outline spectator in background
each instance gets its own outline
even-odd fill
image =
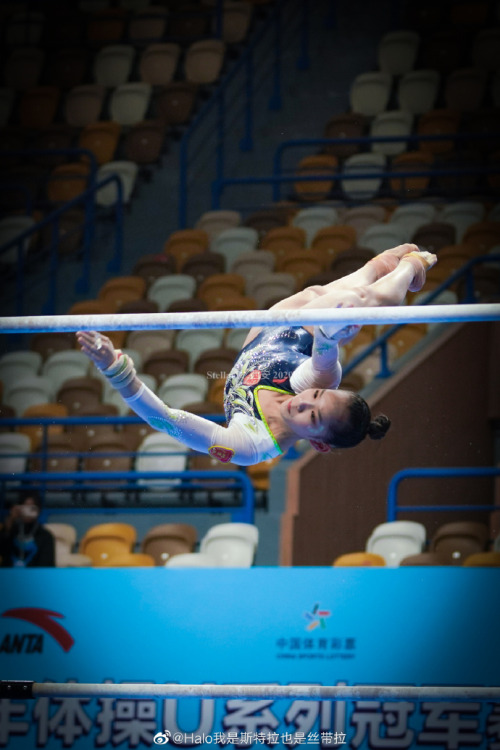
[[[27,490],[22,493],[17,501],[13,504],[0,532],[0,566],[5,567],[51,567],[55,565],[55,544],[53,535],[39,523],[39,519],[42,505],[40,496],[37,491]]]

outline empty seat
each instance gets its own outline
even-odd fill
[[[460,114],[450,109],[435,109],[422,114],[419,119],[417,127],[417,134],[423,136],[443,136],[449,134],[453,134],[457,132],[460,124]],[[436,153],[442,153],[452,151],[454,147],[454,139],[439,139],[433,140],[432,139],[426,140],[424,139],[419,142],[419,149],[425,151]]]
[[[447,107],[459,112],[469,112],[478,109],[482,103],[486,92],[486,75],[483,71],[472,68],[461,68],[451,72],[446,78],[444,86],[444,99]]]
[[[355,229],[357,236],[361,236],[368,228],[374,224],[380,223],[386,220],[386,211],[384,207],[379,205],[367,204],[369,205],[354,206],[347,209],[343,215],[343,224],[351,226]]]
[[[337,158],[342,159],[346,158],[360,151],[362,147],[360,143],[342,143],[342,140],[349,139],[359,138],[365,135],[366,123],[366,119],[363,114],[356,112],[349,112],[334,116],[328,120],[324,128],[324,138],[330,139],[334,139],[338,142],[325,144],[325,151],[336,156]]]
[[[306,233],[306,245],[311,246],[314,237],[319,229],[330,227],[338,221],[338,213],[335,208],[326,206],[315,206],[301,209],[293,216],[292,224],[303,229]]]
[[[167,348],[172,346],[175,336],[175,331],[171,330],[152,330],[148,331],[132,331],[128,334],[126,342],[128,347],[139,351],[144,361],[152,354],[159,349]]]
[[[185,373],[183,374],[170,376],[163,382],[158,391],[159,397],[172,408],[177,409],[184,409],[188,404],[203,400],[207,397],[208,385],[206,378],[202,375],[195,373]]]
[[[16,383],[19,379],[28,376],[34,376],[39,373],[42,362],[42,356],[37,352],[29,350],[21,350],[19,351],[7,352],[0,357],[0,380],[3,384],[4,388]]]
[[[75,351],[67,351],[55,352],[48,357],[43,364],[41,374],[49,379],[53,386],[56,393],[62,385],[67,379],[79,377],[85,377],[89,373],[90,365],[88,357],[82,352],[74,350]]]
[[[125,553],[112,553],[102,564],[103,567],[117,568],[140,567],[154,567],[155,563],[153,558],[149,555],[141,553]]]
[[[135,53],[134,46],[127,44],[111,45],[104,47],[98,51],[94,59],[93,70],[94,81],[98,84],[110,88],[116,87],[126,83],[128,81],[131,74]]]
[[[420,227],[433,221],[436,216],[436,209],[434,205],[424,203],[417,202],[413,203],[408,203],[397,206],[390,216],[389,223],[401,227],[405,232],[407,237],[411,238]]]
[[[276,266],[276,271],[280,272],[289,273],[295,277],[297,289],[301,289],[307,285],[308,279],[322,272],[324,265],[322,259],[308,250],[302,251],[293,251],[279,260]]]
[[[215,348],[222,346],[224,331],[221,329],[212,329],[202,330],[188,329],[179,331],[176,341],[176,348],[185,351],[189,354],[191,368],[193,367],[196,360],[203,351]]]
[[[140,299],[143,297],[146,289],[146,282],[142,278],[134,276],[123,276],[113,278],[107,281],[100,289],[98,293],[98,299],[115,311],[119,309],[121,305],[128,301]]]
[[[488,552],[477,553],[467,556],[463,562],[464,567],[500,567],[500,552],[496,551],[486,551]]]
[[[97,434],[93,437],[88,446],[89,451],[85,456],[83,460],[82,470],[90,472],[128,472],[132,470],[132,457],[128,452],[128,446],[126,440],[117,433],[108,432],[101,434]],[[99,488],[103,487],[113,489],[117,486],[121,485],[125,480],[113,478],[113,480],[99,479],[85,480],[91,484],[96,484]]]
[[[88,124],[80,133],[78,143],[79,148],[86,149],[92,152],[99,166],[113,160],[118,144],[121,131],[121,126],[113,121],[102,121]]]
[[[155,40],[160,40],[165,34],[167,26],[168,13],[168,9],[162,6],[148,5],[149,6],[136,10],[130,21],[128,31],[128,35],[130,39],[134,44],[148,42]]]
[[[397,329],[395,333],[388,338],[389,350],[389,361],[391,362],[401,357],[419,343],[420,343],[427,333],[427,328],[426,324],[408,324]],[[385,333],[389,327],[382,326],[380,333]]]
[[[186,229],[172,232],[164,245],[164,252],[169,255],[173,256],[176,260],[176,267],[179,272],[186,261],[190,257],[198,254],[208,249],[209,243],[209,239],[208,235],[204,230],[194,229]]]
[[[311,248],[315,255],[321,258],[325,269],[329,267],[334,258],[340,253],[354,246],[357,238],[356,231],[352,226],[344,224],[339,224],[322,228],[317,231],[314,237]]]
[[[264,210],[256,211],[249,215],[244,221],[244,225],[255,228],[258,232],[261,239],[270,229],[284,226],[288,223],[286,218],[281,211],[276,208],[271,208]]]
[[[438,71],[432,70],[416,70],[408,73],[401,78],[399,82],[397,95],[400,108],[415,115],[419,115],[432,110],[434,108],[438,94],[440,82],[440,75]]]
[[[62,204],[73,200],[86,190],[89,184],[90,170],[88,164],[80,162],[73,162],[75,163],[61,164],[53,169],[47,179],[46,186],[46,194],[49,201],[55,204]]]
[[[196,296],[207,304],[209,309],[214,309],[215,306],[224,301],[224,297],[229,293],[233,295],[244,295],[245,291],[245,279],[238,274],[232,273],[218,273],[207,277],[198,288]]]
[[[485,28],[478,30],[472,41],[471,60],[474,67],[488,71],[495,71],[500,69],[500,28]]]
[[[8,216],[0,219],[0,248],[20,236],[21,234],[35,226],[35,220],[30,216]],[[5,250],[0,255],[0,264],[13,265],[18,263],[19,245],[21,248],[21,257],[25,259],[33,240],[33,236],[25,238],[22,242],[16,244]]]
[[[226,260],[227,269],[241,255],[255,250],[257,248],[259,237],[257,230],[250,227],[244,227],[239,226],[232,228],[224,229],[213,238],[210,245],[212,251],[223,255]]]
[[[230,267],[230,271],[244,277],[245,281],[245,287],[248,292],[251,282],[263,273],[266,274],[274,270],[275,262],[275,256],[271,251],[263,250],[253,250],[253,251],[242,253],[235,259]]]
[[[45,15],[43,11],[24,9],[13,13],[9,17],[4,29],[4,43],[9,46],[19,46],[26,45],[35,46],[41,42],[45,23]]]
[[[409,241],[411,235],[406,228],[400,225],[388,223],[374,225],[368,229],[362,236],[359,241],[361,246],[371,249],[378,254],[389,248],[397,246]]]
[[[65,90],[84,84],[88,67],[89,55],[89,51],[85,48],[76,47],[72,48],[66,48],[64,47],[55,49],[50,59],[48,67],[49,69],[46,77],[48,82]]]
[[[422,552],[426,539],[426,530],[422,524],[408,521],[392,521],[394,522],[380,524],[374,529],[367,542],[366,551],[380,555],[385,559],[387,567],[398,567],[402,559],[413,554],[418,554]]]
[[[452,564],[460,565],[471,555],[477,553],[485,552],[489,539],[489,530],[486,524],[475,522],[453,522],[442,525],[433,536],[431,542],[431,551],[446,555]]]
[[[464,232],[462,238],[464,243],[472,245],[478,253],[486,253],[490,252],[492,248],[500,244],[500,221],[479,221],[470,224]]]
[[[293,275],[286,273],[271,272],[273,273],[263,274],[259,277],[253,280],[249,285],[248,293],[254,298],[257,304],[260,309],[266,309],[270,304],[274,304],[279,299],[283,299],[292,295],[296,290],[296,282]]]
[[[146,436],[138,447],[135,465],[135,470],[140,473],[151,472],[177,472],[184,471],[186,467],[186,447],[169,434],[156,432]],[[137,480],[139,486],[151,492],[163,492],[178,485],[181,480],[177,478],[153,479],[142,477]]]
[[[236,228],[240,226],[242,221],[241,215],[239,211],[218,209],[205,212],[200,216],[195,225],[195,229],[199,229],[205,231],[208,235],[210,243],[214,242],[223,231]]]
[[[224,61],[225,51],[225,43],[217,39],[205,39],[191,44],[186,51],[184,59],[184,65],[185,77],[187,81],[198,84],[211,84],[216,82],[220,75]]]
[[[121,523],[107,523],[96,525],[87,530],[80,542],[79,547],[79,552],[90,557],[94,566],[102,566],[113,554],[128,553],[132,551],[136,541],[136,532],[134,527],[129,524]]]
[[[391,178],[389,182],[391,190],[398,198],[413,199],[424,195],[428,189],[431,179],[430,173],[433,168],[434,162],[433,154],[427,151],[411,151],[409,152],[400,154],[394,157],[391,162],[391,172],[396,173],[403,172],[408,174],[422,172],[424,176],[407,176],[400,179]]]
[[[454,29],[447,29],[435,30],[426,37],[425,43],[422,47],[422,62],[424,66],[436,70],[445,75],[458,68],[463,60],[465,45],[464,35]]]
[[[420,37],[417,32],[408,30],[403,30],[386,33],[381,39],[378,46],[378,61],[380,70],[392,76],[398,76],[406,74],[414,68],[420,41]]]
[[[38,333],[34,335],[30,342],[30,349],[35,352],[38,352],[44,359],[48,358],[51,354],[57,351],[72,350],[75,345],[75,337],[73,333],[63,332],[48,332],[44,333]]]
[[[30,439],[27,435],[20,433],[8,432],[0,433],[0,473],[14,475],[23,473],[27,470],[28,458],[31,448],[31,443]]]
[[[379,191],[382,184],[382,177],[378,177],[376,173],[381,173],[385,172],[386,164],[386,158],[383,154],[373,152],[371,153],[365,153],[355,154],[345,160],[342,171],[341,186],[343,193],[349,198],[355,200],[369,200],[375,197]],[[349,179],[349,175],[358,175],[358,179]],[[367,175],[365,178],[360,175]]]
[[[189,357],[186,351],[173,349],[163,349],[151,354],[144,363],[143,368],[143,372],[154,377],[159,387],[167,377],[187,372],[189,367]]]
[[[229,44],[237,44],[243,42],[247,36],[251,22],[253,9],[251,3],[238,1],[226,0],[222,6],[222,39]]]
[[[126,23],[127,13],[124,8],[113,8],[107,7],[107,8],[94,11],[88,15],[87,30],[87,41],[100,44],[120,41],[124,37]]]
[[[24,91],[19,102],[19,123],[23,128],[32,129],[41,129],[50,126],[55,118],[60,97],[60,91],[57,87],[49,86],[37,86]]]
[[[370,134],[373,138],[382,137],[408,136],[411,134],[413,118],[412,114],[403,110],[392,110],[378,114],[373,120],[371,125]],[[406,150],[408,141],[403,137],[401,140],[373,142],[372,147],[372,151],[384,154],[389,156],[401,153]]]
[[[367,117],[372,117],[386,110],[390,96],[392,81],[391,75],[383,72],[370,72],[357,75],[350,87],[350,104],[353,111],[361,114]]]
[[[50,424],[48,425],[36,424],[18,426],[18,431],[28,436],[31,442],[31,449],[34,451],[38,449],[44,439],[45,434],[49,438],[53,435],[60,435],[63,431],[63,424]],[[23,412],[22,417],[27,419],[50,418],[63,418],[68,416],[68,409],[62,404],[57,404],[50,402],[49,403],[30,406]]]
[[[112,92],[109,104],[109,109],[111,118],[123,126],[131,126],[146,119],[146,115],[150,103],[152,88],[149,83],[141,82],[133,82],[119,85]]]
[[[206,349],[201,352],[196,359],[194,365],[194,372],[201,374],[211,379],[215,377],[214,373],[224,373],[229,374],[238,354],[238,350],[225,347],[218,347],[216,348]]]
[[[224,273],[225,265],[225,257],[219,253],[207,251],[194,255],[187,259],[182,266],[182,273],[190,275],[195,279],[197,287],[201,285],[205,279],[212,275]]]
[[[325,179],[312,180],[302,181],[298,180],[293,183],[295,193],[300,200],[314,201],[318,201],[326,199],[332,190],[334,184],[333,175],[337,172],[338,160],[334,154],[319,154],[305,157],[301,159],[295,171],[297,177],[306,176],[311,178],[314,176],[325,176]]]
[[[154,301],[158,304],[160,311],[166,311],[171,304],[176,300],[187,299],[194,295],[196,286],[196,282],[194,278],[186,274],[170,274],[172,275],[159,277],[152,283],[147,292],[147,298]]]
[[[173,557],[180,554],[188,554],[193,552],[197,538],[197,532],[194,526],[187,524],[175,524],[160,524],[148,530],[141,544],[141,551],[153,557],[156,565],[164,565]]]
[[[5,387],[3,398],[3,403],[13,408],[16,412],[16,416],[20,417],[27,408],[34,405],[47,403],[51,400],[53,393],[52,383],[45,377],[34,375],[29,376],[25,376]]]
[[[124,152],[126,159],[132,161],[141,166],[160,162],[163,150],[165,138],[165,125],[159,120],[146,120],[135,124],[126,135],[124,143]]]
[[[255,557],[259,536],[257,527],[252,524],[240,523],[230,523],[226,524],[218,524],[211,527],[201,540],[200,547],[200,552],[214,558],[220,567],[251,567]]]
[[[433,253],[438,253],[440,248],[450,245],[455,244],[455,227],[450,223],[437,221],[421,225],[412,236],[412,242]]]
[[[13,49],[4,66],[4,76],[5,82],[9,87],[19,90],[24,90],[38,86],[41,75],[44,59],[44,50],[32,47],[24,48]]]
[[[353,552],[341,555],[334,560],[333,565],[335,567],[384,567],[386,564],[384,557],[377,554],[366,552]]]
[[[87,84],[74,87],[67,93],[64,103],[64,115],[66,123],[74,127],[81,128],[100,119],[101,113],[103,107],[105,92],[105,88],[97,84]]]
[[[443,222],[453,224],[456,231],[456,238],[457,242],[461,242],[465,233],[469,226],[479,222],[484,218],[485,211],[484,204],[479,201],[457,201],[444,206],[441,211],[440,218]]]
[[[103,389],[103,385],[100,379],[96,377],[79,377],[75,378],[67,379],[59,389],[57,393],[57,401],[65,405],[70,415],[77,416],[81,410],[91,408],[100,404]]]
[[[162,87],[155,95],[155,104],[158,116],[165,124],[174,126],[183,124],[189,121],[197,99],[198,85],[189,81],[174,81]]]
[[[61,523],[45,523],[44,527],[53,535],[55,543],[55,567],[66,567],[68,558],[71,555],[76,543],[77,532],[75,527],[69,524]]]
[[[303,228],[296,226],[284,226],[269,229],[261,240],[261,248],[272,252],[277,260],[285,256],[291,251],[305,249],[307,236]]]
[[[111,175],[115,175],[120,181],[122,188],[122,199],[124,204],[130,203],[138,174],[138,165],[132,161],[121,160],[119,161],[111,161],[98,167],[97,180],[98,184],[109,178]],[[111,181],[99,188],[95,195],[96,204],[102,207],[109,207],[115,205],[118,199],[118,190],[116,182]]]
[[[133,269],[133,274],[141,277],[145,279],[148,289],[156,279],[170,274],[175,273],[175,259],[162,253],[148,254],[139,258]]]
[[[139,72],[141,80],[146,83],[156,86],[167,85],[173,81],[177,68],[181,50],[180,45],[175,43],[152,43],[142,53],[139,65]]]
[[[201,553],[194,552],[192,553],[186,553],[178,554],[168,559],[164,566],[170,568],[209,568],[220,567],[215,559],[215,558],[210,555]]]

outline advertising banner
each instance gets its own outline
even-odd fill
[[[38,682],[230,684],[404,685],[500,685],[500,577],[495,569],[409,568],[395,569],[319,568],[190,569],[12,569],[0,571],[0,679],[26,679]],[[351,701],[203,699],[41,698],[34,700],[0,700],[0,747],[15,750],[70,748],[142,748],[163,745],[186,747],[291,748],[297,746],[398,749],[419,748],[500,750],[500,704],[467,702]]]

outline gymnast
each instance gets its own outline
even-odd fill
[[[338,348],[352,340],[361,326],[334,323],[315,327],[285,326],[250,330],[225,384],[224,405],[227,421],[226,427],[185,411],[168,407],[138,378],[131,357],[114,348],[109,338],[94,331],[76,333],[80,346],[133,410],[155,429],[169,433],[189,448],[212,455],[222,462],[249,465],[282,455],[299,439],[307,439],[315,450],[326,453],[333,449],[355,446],[367,436],[373,439],[381,439],[390,427],[390,420],[383,414],[372,419],[369,407],[362,397],[348,390],[338,390],[342,375]],[[420,250],[415,245],[405,244],[381,253],[350,275],[322,286],[311,286],[274,305],[271,310],[316,309],[344,307],[371,307],[400,305],[408,291],[419,291],[425,282],[426,272],[436,261],[436,256]]]

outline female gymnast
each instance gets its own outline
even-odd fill
[[[210,454],[225,463],[250,465],[284,454],[298,439],[306,439],[319,452],[355,446],[368,435],[372,439],[382,439],[391,424],[384,414],[372,419],[368,405],[359,395],[347,390],[338,390],[342,375],[338,347],[350,341],[358,332],[361,326],[337,324],[312,327],[295,327],[251,328],[226,382],[224,404],[227,422],[225,427],[185,411],[168,407],[138,378],[131,358],[115,348],[107,337],[93,331],[76,333],[80,346],[133,410],[155,429],[167,432],[191,449]],[[311,286],[274,305],[271,309],[314,309],[344,307],[370,307],[400,305],[408,291],[419,291],[425,282],[426,272],[436,261],[436,256],[419,250],[415,245],[404,244],[377,255],[356,272],[323,286]]]

